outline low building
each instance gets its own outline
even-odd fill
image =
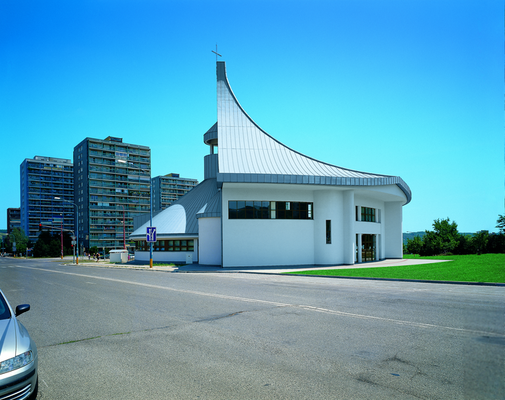
[[[153,218],[153,225],[157,230],[157,241],[154,245],[153,261],[183,262],[189,257],[203,265],[218,265],[226,267],[351,264],[388,258],[402,258],[402,207],[411,200],[411,192],[407,184],[398,176],[390,176],[351,170],[316,160],[289,148],[262,130],[248,115],[239,104],[228,81],[224,62],[217,62],[217,122],[204,135],[204,143],[210,147],[210,153],[204,159],[204,181],[179,200]],[[147,222],[134,231],[130,238],[136,242],[136,260],[150,260],[146,236]],[[311,136],[317,139],[317,131]]]

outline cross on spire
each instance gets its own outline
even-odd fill
[[[220,58],[221,57],[223,56],[217,52],[218,48],[217,43],[216,45],[216,51],[210,51],[213,52],[215,55],[216,53],[216,63],[219,55]]]

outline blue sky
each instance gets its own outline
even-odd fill
[[[503,1],[410,0],[256,0],[178,1],[132,0],[35,1],[3,0],[0,4],[0,120],[2,188],[0,199],[0,229],[6,229],[6,208],[20,206],[19,167],[23,160],[37,155],[72,159],[73,147],[86,137],[105,139],[108,135],[122,137],[124,142],[149,146],[152,150],[152,176],[174,173],[203,180],[203,158],[209,151],[202,136],[216,121],[215,45],[226,63],[229,81],[241,105],[260,127],[284,144],[311,157],[346,168],[376,173],[402,176],[413,192],[412,202],[404,207],[404,231],[430,230],[434,219],[447,217],[457,222],[460,232],[494,231],[498,214],[504,214],[504,102]]]

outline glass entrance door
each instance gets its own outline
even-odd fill
[[[373,261],[375,261],[376,257],[376,235],[368,234],[363,234],[362,237],[362,262]]]

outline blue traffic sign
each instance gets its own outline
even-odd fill
[[[147,227],[147,231],[146,240],[148,242],[156,242],[156,227]]]

